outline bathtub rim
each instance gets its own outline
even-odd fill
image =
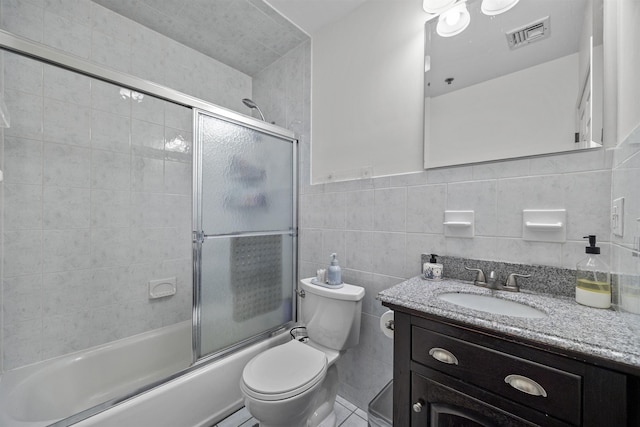
[[[237,343],[218,352],[208,355],[197,360],[190,366],[164,378],[141,387],[123,396],[111,399],[48,425],[47,427],[70,427],[75,424],[85,420],[125,402],[132,400],[141,395],[151,391],[213,363],[219,361],[253,345],[288,332],[292,327],[296,326],[296,322],[292,320],[271,330],[265,332]]]

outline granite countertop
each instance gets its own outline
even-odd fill
[[[383,302],[494,331],[593,356],[640,368],[640,343],[635,332],[628,328],[622,318],[623,314],[611,309],[600,309],[583,306],[577,303],[574,298],[532,292],[524,290],[517,292],[497,291],[475,286],[470,282],[452,279],[444,279],[440,281],[428,281],[417,276],[378,293],[378,299]],[[438,299],[439,294],[459,292],[493,296],[525,304],[545,312],[549,316],[541,318],[522,318],[493,314],[466,308]]]

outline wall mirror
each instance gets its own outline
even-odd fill
[[[603,67],[603,0],[521,0],[506,13],[490,16],[481,11],[483,0],[471,0],[456,3],[469,11],[469,24],[461,33],[446,37],[439,35],[437,29],[439,19],[445,18],[444,13],[427,21],[425,28],[425,130],[424,165],[425,169],[601,147],[602,143]]]

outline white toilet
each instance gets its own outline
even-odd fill
[[[346,284],[338,290],[312,284],[310,279],[302,279],[299,288],[304,293],[299,308],[301,324],[305,325],[309,340],[304,343],[294,340],[270,349],[256,356],[245,366],[240,384],[247,410],[260,422],[260,427],[334,427],[337,423],[333,409],[338,387],[338,375],[335,362],[345,350],[358,344],[359,340],[362,303],[365,288]]]

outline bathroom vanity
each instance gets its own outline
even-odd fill
[[[640,345],[632,331],[624,329],[623,314],[612,310],[601,310],[580,306],[572,298],[525,292],[492,291],[457,280],[429,282],[416,277],[381,292],[378,298],[395,313],[394,348],[394,425],[401,426],[617,426],[640,426]],[[495,314],[488,305],[485,311],[467,308],[447,301],[442,295],[454,293],[501,300],[535,309],[544,314],[540,317]]]

